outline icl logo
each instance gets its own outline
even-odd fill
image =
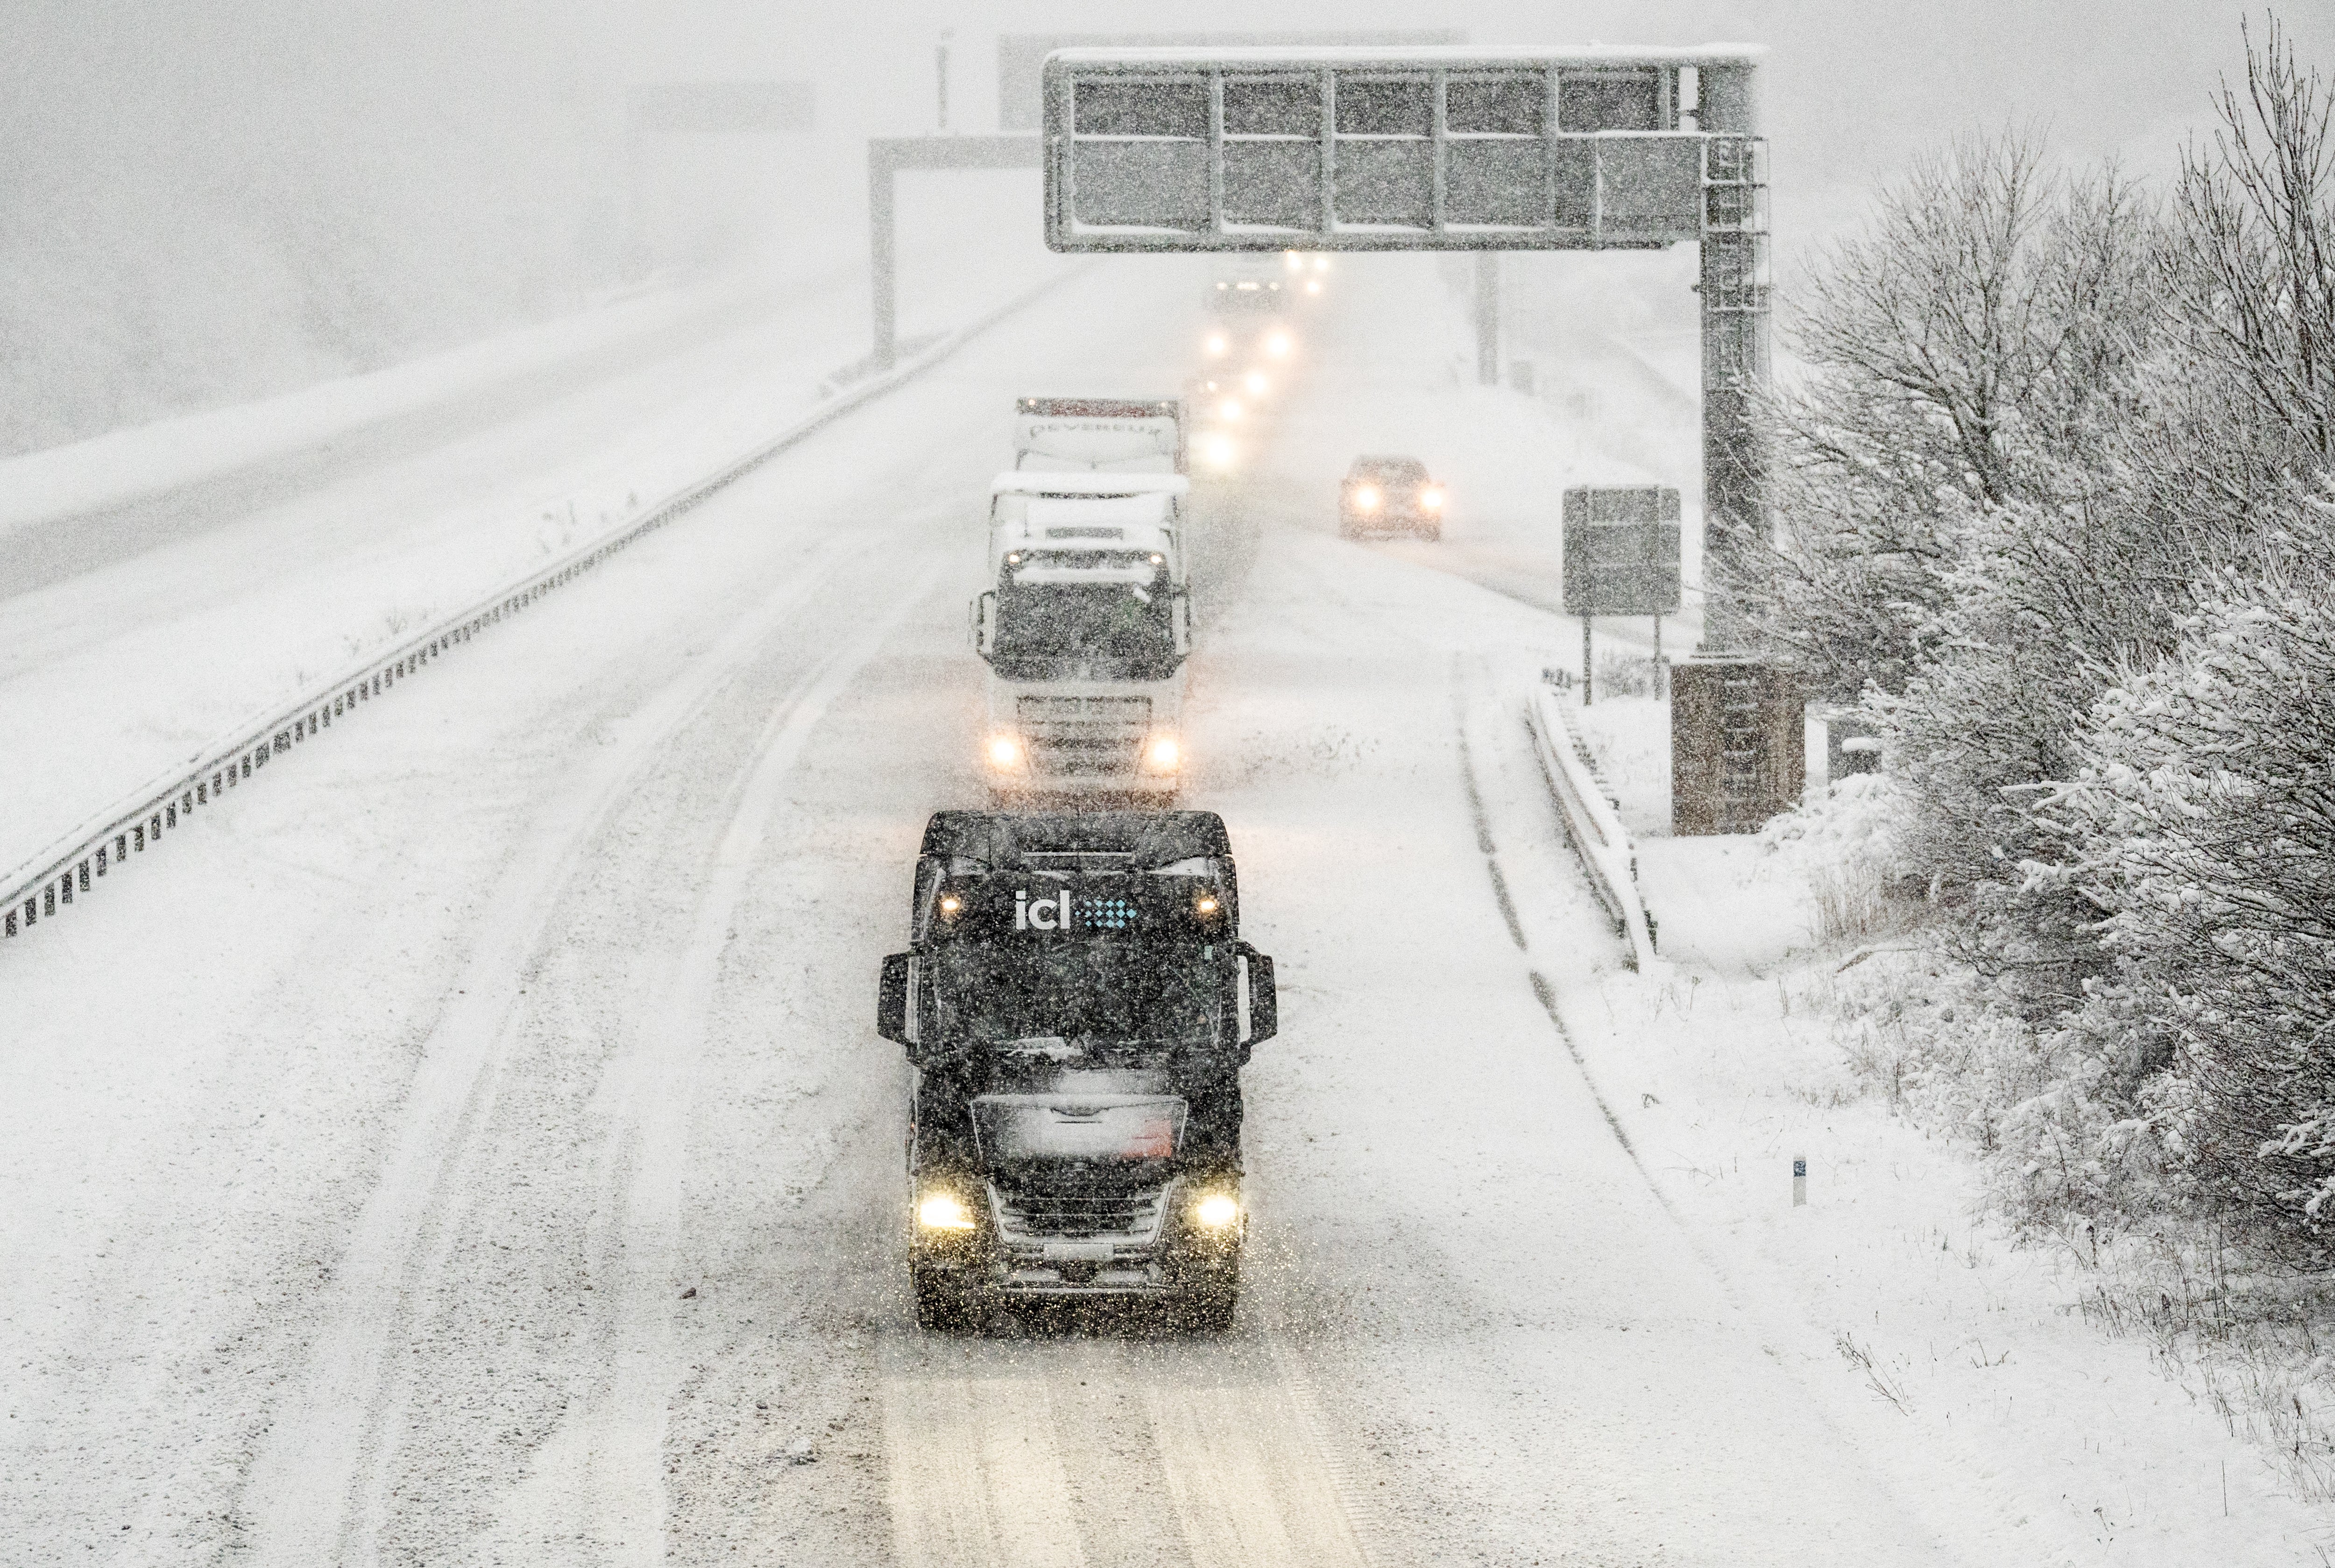
[[[1014,929],[1020,931],[1035,929],[1044,931],[1069,930],[1072,924],[1071,895],[1065,889],[1050,897],[1042,897],[1032,904],[1026,890],[1016,891]]]
[[[1085,902],[1083,923],[1074,921],[1072,895],[1066,888],[1051,895],[1041,895],[1033,901],[1027,890],[1016,891],[1014,930],[1070,931],[1080,924],[1097,929],[1118,931],[1134,926],[1137,910],[1131,900],[1116,896],[1090,897]]]

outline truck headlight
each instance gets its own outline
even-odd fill
[[[1362,510],[1375,510],[1380,499],[1380,493],[1374,486],[1365,484],[1355,489],[1352,498],[1357,508]]]
[[[1209,334],[1205,343],[1206,352],[1212,355],[1223,354],[1227,351],[1229,344],[1225,334],[1219,333]]]
[[[987,744],[987,755],[992,765],[1003,770],[1019,767],[1024,757],[1022,742],[1014,736],[1001,734],[991,737]]]
[[[1148,766],[1155,770],[1165,771],[1175,769],[1180,760],[1180,748],[1176,737],[1163,735],[1155,737],[1149,742],[1146,750],[1146,760]]]
[[[916,1215],[919,1225],[926,1230],[967,1231],[976,1228],[976,1222],[972,1211],[963,1200],[953,1193],[936,1191],[927,1193],[917,1205]]]
[[[1439,509],[1444,500],[1444,493],[1439,489],[1430,487],[1421,490],[1419,498],[1422,508],[1432,511]]]
[[[1240,1206],[1236,1199],[1222,1192],[1204,1195],[1193,1207],[1193,1216],[1200,1225],[1212,1229],[1222,1229],[1234,1224],[1240,1216]]]
[[[1283,357],[1287,355],[1293,346],[1293,341],[1287,333],[1276,332],[1268,336],[1264,344],[1267,353],[1274,357]]]

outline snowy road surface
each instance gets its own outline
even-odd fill
[[[1253,939],[1280,963],[1284,1027],[1250,1072],[1251,1269],[1237,1329],[1221,1341],[1147,1333],[1078,1318],[1007,1321],[993,1338],[921,1336],[903,1299],[903,1061],[870,1028],[877,959],[903,944],[910,858],[929,810],[975,802],[976,670],[962,631],[980,563],[981,497],[1017,393],[1166,390],[1187,368],[1194,270],[1134,260],[1094,272],[903,392],[819,436],[231,798],[121,889],[0,954],[18,1033],[0,1061],[0,1230],[11,1379],[0,1494],[16,1561],[262,1563],[1257,1563],[1909,1564],[1964,1560],[1828,1423],[1662,1205],[1566,1048],[1565,1012],[1618,954],[1562,846],[1514,705],[1512,678],[1566,647],[1564,627],[1512,598],[1333,536],[1320,462],[1345,378],[1319,370],[1266,471],[1204,502],[1189,803],[1222,811],[1234,832]]]

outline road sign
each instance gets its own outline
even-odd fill
[[[1326,31],[1240,31],[1122,34],[1095,32],[1002,34],[997,44],[999,129],[1005,131],[1036,132],[1042,126],[1042,73],[1046,57],[1059,51],[1074,48],[1136,48],[1177,47],[1216,50],[1257,46],[1339,47],[1374,46],[1414,49],[1466,43],[1466,32],[1455,29],[1387,30],[1381,29],[1342,29]]]
[[[1649,487],[1569,488],[1563,497],[1563,602],[1567,612],[1579,616],[1638,616],[1674,615],[1681,606],[1681,500],[1674,488]]]
[[[1379,48],[1069,49],[1048,57],[1043,74],[1048,245],[1061,251],[1539,249],[1650,248],[1763,227],[1749,104],[1757,49],[1719,44],[1697,49]]]

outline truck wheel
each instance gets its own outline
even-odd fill
[[[973,1325],[974,1311],[967,1294],[954,1283],[926,1271],[912,1269],[912,1283],[915,1296],[917,1327],[925,1331],[953,1334],[964,1332]]]
[[[1419,529],[1419,537],[1433,543],[1440,540],[1440,524],[1429,524]]]

